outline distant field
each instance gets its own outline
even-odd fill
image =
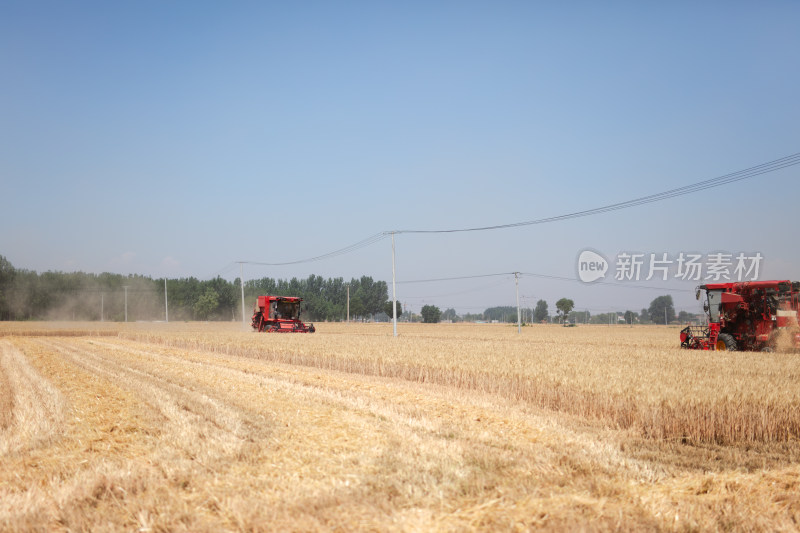
[[[240,323],[31,323],[0,323],[0,530],[344,530],[434,530],[535,528],[776,530],[800,528],[800,354],[784,353],[689,352],[678,349],[678,329],[660,327],[552,326],[514,327],[502,325],[399,325],[398,339],[387,324],[318,324],[316,334],[258,334],[243,330]]]

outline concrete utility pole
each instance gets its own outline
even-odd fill
[[[128,315],[127,296],[127,290],[129,286],[123,286],[125,293],[125,321],[127,324],[128,320]]]
[[[100,321],[103,322],[104,320],[104,293],[101,293],[101,306]]]
[[[346,284],[347,292],[347,302],[346,306],[347,310],[347,322],[349,325],[350,319],[350,313],[349,309],[350,305],[350,284]]]
[[[243,329],[246,329],[245,314],[245,302],[244,298],[243,277],[243,262],[239,262],[240,266],[240,280],[241,290],[242,312],[242,321]]]
[[[167,279],[165,276],[165,322],[169,323],[168,322],[168,308],[167,287]]]
[[[518,325],[518,333],[521,333],[521,326],[520,303],[519,290],[518,286],[519,272],[515,272],[514,275],[515,275],[516,297]]]
[[[395,249],[394,232],[392,232],[392,282],[393,304],[393,336],[397,338],[397,324],[396,301],[396,296],[395,263]]]

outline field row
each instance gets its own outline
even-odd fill
[[[503,326],[405,326],[400,338],[392,338],[386,327],[337,325],[325,334],[305,335],[274,335],[244,334],[240,331],[120,331],[120,337],[172,347],[204,350],[217,353],[372,376],[397,378],[420,383],[431,383],[498,395],[540,407],[605,421],[613,427],[634,430],[647,437],[697,443],[785,442],[800,439],[800,357],[796,354],[763,354],[684,351],[677,347],[677,330],[672,328],[544,327],[525,328],[520,336],[515,329]]]

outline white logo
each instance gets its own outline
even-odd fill
[[[584,250],[579,254],[577,267],[579,279],[585,283],[593,282],[604,277],[609,267],[608,262],[603,256],[596,252],[591,250]]]

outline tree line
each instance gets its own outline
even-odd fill
[[[193,277],[166,280],[166,303],[165,298],[165,278],[105,273],[97,274],[78,272],[38,272],[16,268],[4,257],[0,255],[0,320],[97,320],[120,321],[129,320],[241,320],[241,289],[239,279],[229,281],[219,277],[204,281]],[[349,287],[351,319],[369,318],[387,309],[388,293],[387,283],[363,276],[349,280],[312,275],[305,279],[275,279],[266,277],[244,282],[245,313],[248,318],[258,295],[298,296],[304,299],[302,318],[309,320],[330,321],[345,320],[347,316],[347,296]]]
[[[676,321],[686,323],[693,320],[702,321],[702,316],[682,311],[676,314],[671,294],[654,298],[648,308],[643,308],[638,312],[627,310],[592,315],[589,310],[576,310],[574,300],[567,298],[561,298],[556,303],[556,314],[551,316],[547,301],[539,300],[534,308],[520,308],[520,318],[523,323],[545,323],[555,320],[561,323],[588,324],[667,324]],[[481,313],[467,313],[459,316],[452,307],[442,311],[434,305],[423,306],[421,313],[424,322],[452,321],[479,322],[492,322],[517,323],[517,306],[499,306],[487,308]]]
[[[127,320],[241,320],[241,289],[239,279],[229,281],[219,277],[204,281],[193,277],[166,280],[166,303],[165,298],[165,279],[136,275],[51,272],[39,273],[14,267],[6,258],[0,255],[0,320],[97,320],[120,321]],[[347,303],[349,290],[349,317],[354,320],[392,316],[392,306],[389,300],[387,283],[364,276],[346,281],[343,277],[331,278],[312,275],[305,279],[275,279],[267,277],[246,281],[244,285],[245,315],[249,318],[257,295],[299,296],[304,299],[302,318],[311,321],[338,321],[347,319]],[[556,318],[561,322],[600,324],[670,323],[676,320],[684,323],[699,317],[683,311],[676,315],[671,295],[654,298],[649,307],[637,312],[629,310],[592,315],[588,310],[576,310],[574,300],[562,298],[556,302]],[[434,305],[425,305],[420,314],[423,322],[456,321],[517,322],[517,308],[513,306],[489,307],[481,313],[459,315],[452,307],[442,311]],[[552,320],[546,300],[539,300],[533,308],[521,308],[521,320],[526,323],[540,323]],[[398,301],[397,316],[403,315],[403,310]]]

